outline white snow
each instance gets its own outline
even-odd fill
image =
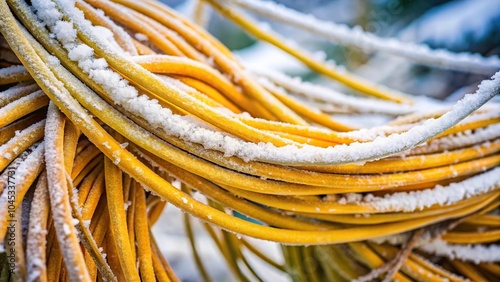
[[[76,42],[72,31],[65,30],[74,26],[65,23],[58,10],[49,1],[33,0],[38,3],[37,10],[38,16],[51,27],[56,36],[70,53],[70,58],[78,62],[81,68],[113,95],[117,103],[144,118],[152,125],[187,141],[203,144],[205,148],[223,151],[226,156],[237,156],[247,160],[259,160],[274,162],[298,164],[315,163],[338,163],[357,162],[370,159],[376,159],[412,148],[434,136],[458,122],[493,96],[499,92],[500,73],[495,74],[492,81],[484,81],[475,95],[470,95],[455,105],[451,111],[442,117],[415,127],[404,133],[378,137],[373,142],[357,143],[324,149],[308,146],[301,148],[290,146],[278,148],[270,144],[256,144],[244,141],[198,125],[188,119],[172,114],[170,110],[164,109],[155,101],[141,95],[116,73],[109,69],[105,60],[93,57],[93,50],[86,45]],[[473,177],[462,182],[419,192],[418,196],[402,193],[393,193],[394,198],[371,198],[370,203],[381,209],[415,210],[430,205],[433,201],[438,204],[449,204],[487,191],[494,185],[498,185],[500,168],[496,168],[479,176]],[[492,255],[494,250],[498,254],[498,246],[488,247],[475,246],[471,248],[474,254],[474,260],[485,261],[498,260],[498,256]],[[438,242],[434,249],[448,256],[468,256],[460,247],[444,246]],[[57,2],[70,17],[72,21],[76,20],[86,28],[88,28],[78,15],[73,14],[72,2],[58,0]],[[360,201],[362,196],[357,194],[348,194],[341,202]],[[416,199],[406,206],[400,206],[410,197]],[[459,61],[455,55],[446,56],[453,63]],[[102,37],[96,36],[103,43],[113,44]],[[115,156],[114,162],[120,162],[119,156]],[[65,225],[63,230],[67,233],[69,226]],[[476,62],[468,57],[465,62]],[[392,110],[401,110],[401,105],[398,106]],[[182,198],[183,203],[187,203],[187,198]],[[178,250],[178,244],[171,244]],[[383,106],[391,107],[389,102]],[[430,52],[433,57],[437,53]],[[445,251],[451,249],[455,251]]]
[[[148,37],[145,35],[141,33],[135,33],[134,35],[135,39],[138,39],[136,40],[144,42],[148,41]]]
[[[14,206],[19,206],[22,200],[29,188],[32,183],[35,179],[37,175],[35,173],[39,167],[43,164],[44,160],[43,156],[45,147],[43,142],[32,145],[30,148],[32,152],[24,154],[13,162],[20,165],[16,166],[15,174],[16,184],[14,188],[16,197]],[[8,206],[8,193],[5,192],[0,195],[0,206],[4,207]],[[8,219],[9,210],[3,207],[0,211],[0,218],[5,221]],[[4,177],[8,175],[4,172]]]
[[[2,78],[7,79],[16,75],[27,73],[28,73],[26,69],[23,65],[15,65],[7,67],[1,68],[0,69],[0,78]]]
[[[351,109],[361,113],[383,113],[393,115],[401,115],[411,113],[417,109],[411,105],[394,103],[392,102],[375,99],[360,97],[356,97],[344,94],[327,87],[302,81],[299,77],[292,78],[278,72],[269,70],[269,69],[258,68],[252,70],[258,75],[262,77],[258,81],[265,86],[272,85],[271,81],[293,93],[301,95],[307,98],[317,100],[335,105],[347,109]]]
[[[464,132],[460,132],[456,134],[451,135],[432,140],[425,143],[410,150],[401,153],[401,156],[413,155],[426,154],[434,153],[439,151],[452,150],[457,148],[461,148],[476,144],[490,140],[500,137],[500,124],[496,124],[483,128],[476,129],[474,132],[468,131]]]
[[[39,89],[38,85],[35,83],[25,83],[23,82],[16,85],[5,90],[0,92],[0,107],[2,107],[8,104],[25,96],[34,92]]]
[[[403,42],[393,38],[382,38],[370,33],[364,31],[359,27],[352,28],[345,25],[328,22],[319,20],[311,15],[307,15],[270,1],[254,0],[222,0],[223,2],[236,4],[249,10],[272,19],[280,21],[303,29],[323,37],[333,42],[348,45],[355,46],[366,52],[378,51],[410,59],[418,63],[449,69],[485,74],[490,74],[500,69],[500,60],[497,56],[485,57],[478,54],[462,53],[455,53],[442,49],[433,50],[426,45],[407,42]]]
[[[419,244],[418,249],[422,250],[427,253],[447,257],[451,259],[459,259],[462,261],[469,261],[477,264],[483,262],[500,262],[500,245],[496,244],[486,245],[477,244],[471,245],[466,245],[450,244],[440,239],[435,239],[428,242]]]
[[[28,104],[35,100],[39,100],[42,97],[46,96],[45,93],[44,94],[42,90],[37,90],[16,100],[11,102],[3,107],[0,108],[0,116],[4,116],[7,114],[5,113],[13,112],[21,106],[24,105]]]
[[[486,193],[500,186],[500,166],[489,171],[466,179],[461,182],[452,183],[446,186],[437,185],[434,188],[408,192],[399,192],[387,194],[383,197],[376,197],[371,194],[364,195],[352,193],[341,199],[338,203],[357,203],[372,207],[379,211],[396,212],[411,212],[437,205],[443,206],[453,204],[466,199]]]
[[[16,151],[17,147],[12,149],[12,152],[9,152],[8,149],[18,142],[19,142],[31,135],[33,135],[35,131],[43,129],[44,123],[45,125],[45,120],[44,120],[37,122],[22,130],[16,132],[15,136],[8,141],[4,144],[0,146],[0,158],[8,159],[9,160],[20,152]]]
[[[415,245],[416,248],[426,253],[446,257],[450,259],[456,259],[458,258],[462,261],[472,262],[477,264],[485,262],[500,262],[500,245],[496,244],[485,245],[479,244],[450,244],[440,238],[431,239],[428,235],[422,237]],[[410,235],[406,233],[394,235],[369,240],[379,244],[386,243],[394,245],[400,245],[405,243],[408,239]]]
[[[258,160],[266,162],[296,165],[311,164],[334,164],[358,162],[377,159],[412,148],[440,133],[457,123],[485,103],[500,91],[500,72],[494,75],[491,80],[483,81],[474,95],[467,95],[453,107],[451,111],[439,118],[428,121],[401,134],[395,134],[385,137],[379,137],[371,142],[350,144],[326,148],[321,148],[310,146],[297,147],[293,145],[284,146],[279,148],[271,144],[245,142],[222,133],[201,128],[180,116],[174,114],[168,109],[162,108],[156,100],[151,100],[144,96],[138,96],[137,90],[129,85],[120,75],[106,67],[105,63],[95,63],[100,60],[90,56],[80,60],[79,64],[95,81],[103,86],[107,92],[111,94],[115,102],[123,106],[128,110],[142,117],[155,127],[163,129],[167,133],[181,138],[186,141],[202,144],[207,149],[214,149],[224,152],[226,156],[238,156],[246,161],[253,160]],[[117,52],[109,43],[95,32],[92,27],[74,7],[66,5],[64,13],[97,41],[100,46],[113,54]],[[78,43],[70,43],[63,47],[73,50]],[[181,89],[170,86],[181,94]],[[186,98],[190,96],[186,94]]]
[[[103,142],[102,145],[109,149],[111,149],[111,147],[107,141],[105,142]]]

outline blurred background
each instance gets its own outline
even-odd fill
[[[275,0],[273,1],[307,14],[311,14],[320,19],[355,26],[384,37],[395,37],[401,40],[426,44],[432,48],[442,48],[457,52],[473,52],[488,56],[500,54],[500,0],[457,0],[453,1],[439,0],[418,1],[411,0]],[[261,17],[250,14],[254,19],[267,23],[284,37],[296,41],[300,46],[336,62],[350,70],[370,79],[414,95],[424,95],[440,99],[454,100],[474,88],[476,84],[486,76],[447,71],[418,65],[393,56],[373,54],[367,55],[353,47],[346,48],[314,37],[298,29],[273,22]],[[227,46],[238,53],[241,58],[251,66],[255,66],[280,70],[292,75],[297,75],[309,80],[322,80],[299,62],[273,47],[256,41],[239,28],[208,8],[206,12],[206,28]],[[179,10],[188,16],[192,16],[194,0],[161,0],[166,4]]]
[[[423,1],[407,0],[276,0],[274,1],[307,14],[311,14],[320,19],[362,28],[383,37],[396,37],[403,41],[423,43],[433,48],[442,48],[457,52],[472,52],[490,56],[500,54],[500,0],[429,0]],[[268,24],[283,37],[297,42],[298,46],[306,49],[318,56],[330,60],[368,79],[414,95],[425,96],[450,102],[456,101],[464,95],[475,91],[479,82],[489,76],[443,70],[419,65],[398,57],[380,54],[366,54],[355,48],[346,48],[320,39],[295,28],[269,21],[264,18],[250,14],[254,19]],[[346,91],[334,82],[316,75],[297,60],[269,44],[258,42],[238,28],[207,7],[205,26],[208,30],[239,56],[244,63],[250,67],[274,69],[285,73]],[[165,255],[183,281],[201,281],[193,260],[189,243],[185,235],[182,220],[182,213],[170,206],[164,215],[165,219],[154,226],[154,230]],[[213,242],[194,219],[198,247],[212,277],[217,281],[233,281],[228,268]],[[195,1],[177,0],[163,0],[163,2],[180,11],[189,17],[193,15]],[[277,272],[261,262],[256,268],[260,272],[265,273],[269,281],[290,281],[287,276]],[[269,242],[259,242],[260,249],[280,261],[280,246]],[[253,266],[260,261],[250,261]],[[168,222],[168,226],[161,223]]]

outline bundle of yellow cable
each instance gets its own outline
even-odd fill
[[[113,280],[175,281],[179,280],[163,256],[151,230],[168,202],[185,212],[186,229],[202,279],[211,281],[206,262],[198,253],[191,224],[193,217],[201,220],[228,263],[236,280],[265,280],[245,256],[255,256],[280,271],[287,272],[294,281],[395,280],[402,281],[493,280],[500,275],[498,204],[500,195],[500,113],[495,105],[483,105],[500,92],[500,72],[481,83],[475,95],[467,95],[450,109],[417,113],[410,96],[374,84],[315,60],[305,52],[279,40],[276,35],[255,25],[225,1],[208,0],[209,4],[259,38],[271,42],[305,63],[312,69],[349,87],[362,96],[344,96],[323,87],[298,81],[278,73],[248,71],[228,49],[201,28],[155,0],[121,0],[1,0],[0,5],[0,65],[0,253],[0,281]],[[348,113],[377,112],[399,117],[384,126],[359,130],[336,120],[326,111],[304,102],[295,96],[305,96]],[[285,264],[274,261],[240,235],[282,243]],[[205,198],[191,196],[195,190]]]

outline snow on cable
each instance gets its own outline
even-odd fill
[[[404,212],[412,212],[425,209],[435,205],[445,206],[453,204],[463,200],[489,192],[493,189],[500,187],[500,166],[489,171],[469,178],[460,182],[452,183],[446,186],[438,185],[431,189],[422,190],[407,192],[397,192],[392,194],[388,194],[383,197],[376,197],[371,194],[367,194],[360,202],[360,204],[372,207],[379,211]],[[359,199],[360,197],[350,197],[345,198]],[[348,203],[350,201],[346,200],[344,202]]]
[[[63,21],[55,22],[49,25],[55,36],[69,52],[70,59],[78,62],[79,66],[87,73],[111,95],[116,103],[121,105],[128,111],[134,112],[155,127],[164,130],[166,134],[173,135],[186,141],[201,144],[206,148],[224,152],[226,157],[236,156],[246,161],[257,160],[265,162],[295,165],[356,163],[365,161],[378,159],[410,149],[435,136],[459,122],[494,96],[500,91],[500,72],[496,73],[491,80],[484,80],[475,94],[466,96],[453,107],[450,111],[439,118],[430,120],[403,133],[390,135],[386,137],[379,137],[372,141],[363,143],[358,142],[326,148],[322,148],[306,145],[300,148],[293,145],[277,147],[270,143],[259,143],[247,142],[220,132],[204,128],[181,116],[174,114],[168,109],[161,106],[158,102],[142,95],[117,73],[110,69],[104,59],[97,59],[94,55],[93,49],[77,40],[76,31],[71,23]],[[84,18],[83,14],[74,8],[70,2],[59,0],[56,3],[65,3],[63,12],[86,33],[90,35],[95,42],[111,54],[121,55],[111,45],[108,38],[104,37]],[[173,85],[168,85],[180,93],[184,92]],[[42,21],[47,22],[52,21],[43,17]],[[68,29],[60,29],[56,26],[64,26]]]
[[[344,107],[348,109],[354,109],[362,113],[381,113],[395,115],[403,115],[415,111],[415,109],[412,105],[400,104],[384,100],[369,98],[351,96],[320,85],[318,85],[304,81],[299,77],[289,77],[286,75],[279,72],[266,69],[253,70],[253,72],[260,76],[259,81],[262,85],[267,85],[271,82],[280,86],[294,93],[299,94],[308,98],[330,103]]]
[[[476,263],[476,264],[490,262],[500,262],[500,245],[496,244],[485,245],[479,244],[450,244],[440,238],[430,238],[430,236],[423,236],[416,244],[415,248],[425,252],[425,253],[432,254],[439,256],[443,256],[453,260],[458,258],[463,261],[468,261]],[[405,243],[411,235],[408,233],[393,235],[369,240],[378,244],[387,243],[394,245],[401,245]]]
[[[459,53],[452,52],[444,49],[431,49],[428,45],[400,41],[394,38],[383,38],[364,31],[359,27],[352,28],[346,25],[337,23],[319,20],[312,15],[307,15],[302,13],[270,1],[254,0],[220,0],[220,2],[232,3],[254,12],[270,18],[308,31],[321,36],[335,43],[354,46],[359,48],[366,52],[378,51],[406,58],[422,64],[447,69],[482,74],[491,74],[500,69],[500,59],[498,56],[484,57],[482,55],[463,52]]]

